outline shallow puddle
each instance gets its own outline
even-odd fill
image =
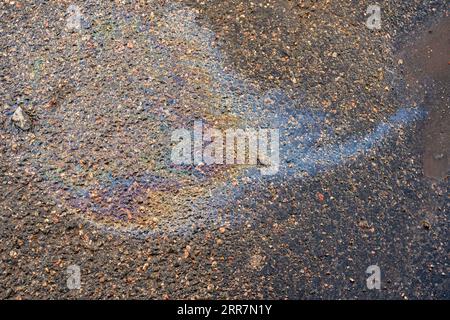
[[[401,59],[405,62],[406,80],[411,87],[417,87],[424,93],[424,103],[429,112],[428,117],[423,132],[423,160],[424,174],[428,177],[442,180],[447,177],[449,166],[450,124],[450,114],[449,110],[450,106],[449,96],[450,74],[450,38],[449,34],[450,26],[450,19],[447,15],[437,23],[433,24],[416,37],[414,42],[407,45],[400,54]]]

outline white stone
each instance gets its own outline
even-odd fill
[[[29,130],[31,127],[31,120],[29,116],[23,111],[21,107],[18,107],[13,114],[11,119],[17,127],[18,127],[23,130]]]

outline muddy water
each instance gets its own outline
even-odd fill
[[[427,107],[429,112],[423,133],[423,165],[424,173],[427,177],[441,180],[447,178],[449,167],[450,127],[450,103],[449,99],[450,73],[450,17],[446,16],[437,23],[435,23],[413,38],[414,41],[409,43],[400,54],[400,58],[404,61],[407,81],[410,86],[419,90],[424,94],[424,103]]]

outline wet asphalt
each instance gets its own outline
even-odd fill
[[[448,5],[443,1],[380,1],[382,22],[380,31],[366,28],[368,2],[314,1],[160,1],[69,2],[5,1],[0,4],[0,295],[3,299],[363,299],[448,299],[448,230],[449,44]],[[283,167],[277,175],[265,178],[238,168],[174,168],[168,161],[172,129],[192,126],[192,120],[200,118],[221,128],[232,126],[278,126],[282,132],[280,139]],[[374,264],[381,269],[381,290],[368,290],[366,269]],[[79,6],[83,17],[79,29],[67,29],[68,7],[72,4]],[[81,288],[73,290],[67,287],[67,267],[80,266]],[[13,118],[19,106],[28,118],[24,129]]]

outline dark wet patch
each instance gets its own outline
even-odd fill
[[[450,73],[450,39],[449,35],[450,25],[450,18],[447,16],[425,30],[420,35],[413,37],[416,40],[405,46],[400,54],[400,58],[405,61],[405,71],[406,79],[410,86],[424,95],[424,105],[428,108],[429,114],[423,130],[423,165],[424,173],[427,177],[439,179],[444,179],[447,177],[449,166],[448,156],[450,144],[449,135],[450,137],[450,114],[449,110],[450,106],[449,95]]]

